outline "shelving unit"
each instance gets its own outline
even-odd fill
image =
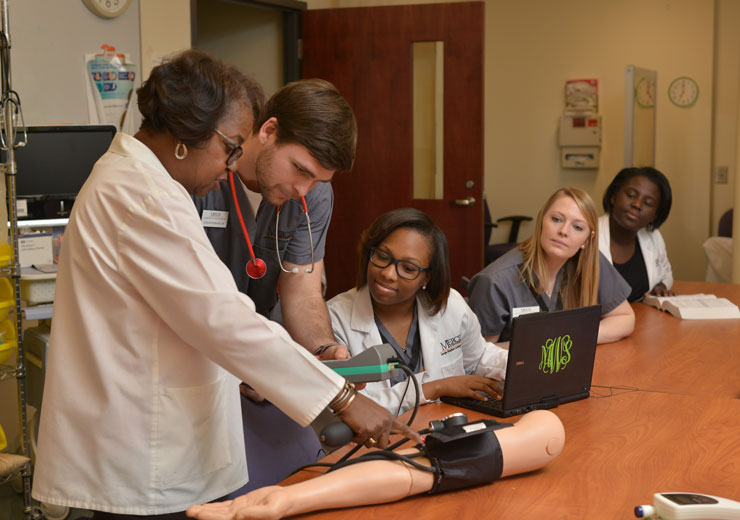
[[[15,337],[9,340],[16,342],[16,365],[0,367],[0,380],[16,378],[18,385],[19,419],[20,423],[22,455],[0,453],[0,462],[4,467],[0,475],[0,484],[19,477],[22,481],[22,490],[24,502],[24,519],[40,519],[45,517],[39,508],[32,505],[31,490],[32,466],[30,460],[30,448],[26,404],[26,371],[22,335],[22,325],[20,283],[21,270],[19,264],[17,207],[16,202],[16,177],[15,148],[25,145],[26,137],[16,140],[16,127],[25,127],[18,93],[12,90],[10,59],[11,42],[9,24],[8,0],[0,0],[0,85],[2,92],[0,99],[0,145],[5,155],[5,162],[1,163],[5,181],[9,227],[8,232],[8,245],[0,245],[0,278],[11,281],[13,305],[9,307],[7,316],[12,316],[14,326],[11,324],[3,339],[8,340],[8,334]]]

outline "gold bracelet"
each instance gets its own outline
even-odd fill
[[[350,383],[349,381],[345,381],[345,383],[341,391],[332,400],[329,404],[328,407],[331,409],[335,408],[339,404],[348,398],[349,393],[351,389],[349,385]]]
[[[354,384],[347,380],[341,392],[332,400],[328,406],[331,411],[336,415],[345,411],[354,399],[356,392],[356,388]]]
[[[338,410],[333,410],[333,415],[338,416],[345,412],[349,407],[352,403],[356,396],[356,392],[352,392],[354,393],[350,394],[349,398],[345,404]]]

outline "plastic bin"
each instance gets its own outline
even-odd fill
[[[8,265],[12,262],[13,256],[13,244],[0,244],[0,267],[4,267]]]
[[[5,363],[11,356],[13,352],[17,347],[16,334],[15,326],[12,320],[6,319],[0,322],[0,363]]]
[[[6,319],[9,312],[14,308],[15,302],[14,293],[11,281],[7,278],[0,278],[0,320]]]

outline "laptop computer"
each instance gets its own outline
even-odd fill
[[[513,320],[512,331],[502,400],[498,401],[492,398],[487,401],[481,401],[471,398],[441,397],[442,402],[500,417],[507,417],[535,410],[552,408],[564,403],[583,399],[589,396],[601,310],[600,304],[588,307],[552,312],[541,312],[519,316]]]

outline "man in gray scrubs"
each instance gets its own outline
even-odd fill
[[[251,134],[244,143],[232,143],[232,149],[242,148],[233,177],[233,188],[228,180],[204,197],[194,197],[204,228],[218,255],[230,269],[239,289],[254,301],[257,312],[282,323],[296,341],[323,359],[340,359],[348,356],[346,347],[335,340],[322,291],[322,278],[325,241],[333,206],[333,192],[329,183],[335,173],[350,170],[354,160],[357,131],[352,109],[331,83],[319,80],[303,80],[285,85],[269,99],[262,109],[262,92],[251,92],[255,124]],[[277,483],[298,466],[317,460],[321,446],[311,428],[301,428],[275,407],[243,386],[242,411],[250,482],[232,496],[263,486]],[[239,217],[239,211],[257,258],[266,264],[263,278],[253,279],[247,275],[246,264],[252,260]],[[301,199],[304,195],[310,219],[310,231]],[[262,195],[255,212],[253,200],[256,193]],[[279,226],[276,230],[279,209]]]

